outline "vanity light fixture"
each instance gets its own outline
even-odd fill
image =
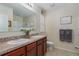
[[[33,4],[31,3],[25,3],[31,7],[33,7]]]

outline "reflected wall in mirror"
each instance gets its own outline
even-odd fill
[[[8,16],[4,15],[0,15],[0,32],[7,32],[8,30]]]
[[[13,18],[13,27],[12,25],[13,31],[20,31],[23,26],[23,17],[22,16],[18,16],[14,15]]]
[[[40,16],[37,14],[33,14],[35,15],[32,15],[28,17],[24,18],[24,23],[26,28],[26,26],[29,28],[34,30],[31,31],[32,35],[34,33],[39,33],[40,31]]]

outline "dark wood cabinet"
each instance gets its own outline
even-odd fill
[[[47,41],[46,37],[44,38],[43,38],[38,41],[37,42],[37,56],[41,56],[45,55],[45,54],[47,50]]]
[[[61,29],[60,32],[60,39],[61,41],[72,42],[72,29]]]

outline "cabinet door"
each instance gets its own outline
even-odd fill
[[[47,51],[47,40],[45,40],[43,44],[43,52],[44,50],[43,54],[44,56]]]
[[[5,56],[25,56],[25,47],[24,47],[17,49],[4,55]]]
[[[27,51],[27,56],[36,56],[36,47],[32,48],[31,50]]]
[[[70,42],[72,42],[72,30],[66,30],[65,33],[65,41]]]
[[[37,55],[39,56],[43,56],[43,43],[41,43],[41,44],[37,46]]]
[[[27,54],[25,55],[30,56],[36,56],[36,42],[34,42],[26,46],[26,50]]]
[[[63,41],[64,41],[65,37],[65,30],[60,30],[60,40]]]

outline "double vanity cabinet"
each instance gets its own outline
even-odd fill
[[[45,37],[43,37],[38,40],[25,45],[25,46],[20,47],[12,51],[6,53],[1,56],[44,56],[46,54],[47,48],[47,38]]]

